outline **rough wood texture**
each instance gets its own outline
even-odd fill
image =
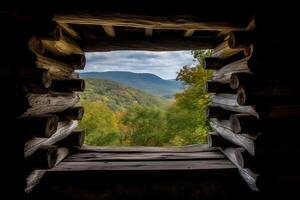
[[[226,110],[227,110],[240,113],[249,114],[254,116],[258,118],[258,114],[253,107],[249,106],[242,106],[237,103],[237,95],[227,94],[216,94],[211,97],[212,106],[220,107]]]
[[[187,29],[206,30],[214,30],[218,31],[225,30],[242,30],[246,27],[222,21],[213,23],[212,22],[204,21],[204,18],[199,18],[192,16],[185,15],[171,16],[157,16],[137,15],[122,13],[115,13],[97,12],[97,14],[80,13],[66,14],[57,14],[53,19],[59,23],[83,24],[96,25],[119,26],[132,27],[139,28],[162,29],[176,29],[183,30]]]
[[[208,106],[206,109],[206,114],[207,118],[217,118],[223,120],[221,119],[226,119],[228,120],[232,114],[236,114],[237,112],[232,111],[223,109],[220,107]]]
[[[68,136],[77,126],[78,125],[78,121],[72,121],[68,122],[60,122],[58,126],[57,131],[49,138],[33,138],[33,139],[26,142],[24,147],[25,157],[27,157],[33,154],[40,146],[45,145],[50,145],[54,144]]]
[[[100,147],[84,146],[77,150],[80,152],[87,152],[116,153],[118,152],[123,153],[152,153],[158,152],[165,153],[171,153],[171,152],[175,153],[196,152],[201,152],[214,151],[217,149],[215,148],[210,148],[208,145],[204,144],[199,144],[195,145],[191,145],[180,147],[151,147],[147,146],[133,147]]]
[[[41,180],[47,171],[48,170],[34,170],[29,172],[26,178],[26,186],[24,190],[25,193],[27,193],[31,192],[34,188]],[[67,148],[61,147],[57,149],[57,157],[56,161],[55,166],[60,163],[63,159],[67,157],[67,156],[70,152]]]
[[[96,152],[98,153],[78,153],[70,155],[66,160],[63,161],[68,162],[93,162],[116,161],[155,161],[172,160],[176,161],[177,160],[202,160],[200,159],[207,160],[214,160],[223,159],[226,157],[225,156],[218,152],[205,152],[183,153],[102,153]]]
[[[86,40],[82,45],[83,50],[86,52],[98,52],[118,50],[138,50],[161,51],[169,51],[188,50],[207,49],[211,49],[215,47],[218,42],[218,38],[197,38],[191,37],[187,38],[181,37],[183,38],[161,37],[146,37],[141,38],[137,37],[118,37],[114,38],[106,38]]]
[[[83,52],[76,42],[69,38],[65,35],[61,28],[60,27],[58,32],[59,38],[56,40],[43,40],[42,38],[42,44],[44,47],[46,49],[55,54],[65,56],[63,55],[79,54],[83,54]]]
[[[25,161],[27,170],[28,169],[49,169],[54,167],[57,159],[57,146],[49,145],[41,145],[33,154],[27,157]]]
[[[58,60],[53,59],[48,57],[38,55],[36,58],[36,67],[48,70],[51,75],[52,78],[57,80],[63,79],[67,79],[71,78],[72,74],[74,70],[71,65],[64,63]]]
[[[56,113],[57,117],[58,115],[59,121],[63,121],[78,120],[82,120],[84,112],[84,107],[71,107],[73,108],[69,108],[63,111],[64,112]]]
[[[230,57],[244,50],[242,49],[236,49],[230,48],[227,40],[226,40],[214,48],[212,55],[212,57],[220,58],[221,59],[225,59]]]
[[[21,68],[17,70],[17,75],[19,79],[20,79],[23,85],[24,92],[33,93],[46,93],[50,90],[48,88],[51,86],[52,82],[52,80],[50,74],[47,70],[43,69],[22,68]]]
[[[77,30],[73,30],[75,29],[70,25],[65,23],[59,23],[58,25],[68,34],[73,38],[79,40],[81,39],[80,35],[75,31]]]
[[[63,93],[57,94],[53,93],[49,94],[32,94],[30,93],[25,95],[28,101],[28,105],[26,106],[26,110],[22,116],[35,115],[50,113],[55,113],[63,111],[75,105],[79,100],[79,95],[74,93],[68,94],[70,93]]]
[[[47,69],[48,67],[51,72],[55,69],[64,72],[69,72],[73,69],[84,69],[86,62],[84,53],[77,54],[63,55],[57,54],[52,52],[45,48],[43,44],[41,39],[34,36],[32,36],[28,43],[28,47],[30,51],[31,51],[37,56],[36,61],[37,65],[41,67]],[[46,65],[51,65],[49,66]]]
[[[82,146],[84,142],[85,132],[82,130],[75,130],[69,135],[55,144],[58,146],[61,147],[73,148],[76,147],[80,147]]]
[[[74,92],[72,91],[80,92],[84,91],[85,87],[85,81],[82,79],[72,79],[68,80],[54,80],[52,81],[51,90],[55,92]]]
[[[231,75],[234,73],[251,73],[251,71],[249,68],[248,62],[250,58],[251,57],[246,57],[242,59],[226,65],[215,72],[212,78],[213,81],[215,81],[223,83],[230,83],[231,79]]]
[[[223,137],[229,141],[241,147],[244,147],[251,155],[255,155],[255,142],[256,136],[254,136],[247,134],[237,134],[233,133],[230,129],[230,124],[229,120],[222,120],[222,121],[215,119],[210,119],[210,123],[212,128]]]
[[[235,145],[230,142],[224,138],[219,134],[216,132],[210,132],[208,135],[208,143],[210,147],[219,147],[223,148],[235,146]]]
[[[20,130],[22,130],[24,134],[25,138],[32,138],[34,137],[47,138],[51,137],[57,130],[58,124],[58,117],[55,115],[51,115],[47,114],[49,115],[42,115],[30,116],[24,117],[19,119]]]
[[[243,168],[243,161],[240,152],[244,150],[240,149],[232,148],[226,148],[221,151],[229,158],[229,160],[232,162],[238,167],[240,175],[241,175],[243,179],[253,191],[259,191],[259,188],[257,183],[258,181],[259,174],[257,174],[252,171],[248,168]]]
[[[132,170],[136,171],[143,170],[149,170],[153,171],[158,170],[205,170],[228,169],[233,169],[235,168],[229,160],[225,159],[218,159],[216,160],[192,160],[181,162],[183,161],[163,161],[159,162],[155,161],[136,161],[126,162],[122,161],[108,162],[71,162],[69,159],[69,162],[61,162],[59,165],[49,171],[96,171],[119,170]]]
[[[237,91],[233,89],[228,85],[230,84],[225,84],[217,82],[212,81],[208,81],[207,83],[206,81],[206,91],[209,93],[229,93],[233,94],[237,93]]]

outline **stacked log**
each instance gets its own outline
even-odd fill
[[[280,75],[282,71],[280,67],[281,63],[273,63],[272,68],[267,59],[266,50],[263,44],[268,38],[262,38],[261,34],[257,34],[257,30],[247,31],[231,32],[224,42],[217,47],[210,58],[206,58],[206,69],[211,69],[216,70],[211,80],[206,84],[207,92],[212,93],[211,104],[207,109],[207,115],[210,119],[210,124],[214,132],[209,134],[208,139],[210,146],[219,148],[238,168],[241,176],[249,186],[249,187],[255,191],[263,190],[273,184],[277,184],[281,178],[291,176],[292,172],[298,172],[299,166],[295,158],[300,155],[300,149],[297,144],[299,137],[297,133],[300,129],[300,111],[299,107],[300,93],[300,89],[298,81],[290,76]],[[271,50],[267,54],[275,51]]]
[[[25,192],[30,192],[43,176],[47,169],[51,169],[61,162],[70,152],[83,144],[84,136],[84,132],[75,130],[79,122],[82,118],[84,112],[82,107],[75,106],[79,100],[79,96],[76,92],[82,92],[85,88],[84,80],[80,79],[75,70],[84,69],[85,63],[85,55],[75,40],[71,37],[69,32],[65,32],[66,28],[52,22],[41,25],[40,29],[25,42],[27,44],[20,53],[18,62],[20,66],[16,67],[16,76],[19,81],[20,89],[17,93],[21,96],[23,101],[18,119],[19,130],[23,134],[25,163],[25,171],[27,175]]]

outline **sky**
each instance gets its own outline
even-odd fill
[[[162,52],[140,51],[112,51],[110,52],[100,52],[86,53],[86,63],[85,72],[92,72],[115,71],[128,71],[138,73],[151,73],[156,75],[164,79],[176,79],[176,74],[182,66],[187,65],[193,64],[193,57],[190,51],[176,51]]]

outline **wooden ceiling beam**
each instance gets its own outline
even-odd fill
[[[152,37],[153,33],[153,29],[146,28],[145,31],[145,36],[148,37]]]
[[[189,29],[185,31],[184,36],[185,37],[192,37],[193,33],[194,35],[195,29]]]
[[[220,31],[227,30],[236,31],[245,29],[249,23],[250,19],[245,22],[246,23],[237,22],[232,19],[225,18],[225,20],[211,18],[202,16],[202,17],[190,15],[163,16],[149,15],[141,15],[121,13],[110,12],[92,13],[88,12],[84,12],[78,13],[74,12],[70,14],[56,14],[53,19],[59,23],[81,24],[88,25],[120,26],[140,28],[156,29],[185,30],[189,29],[202,30]]]
[[[101,38],[93,40],[86,40],[82,42],[82,47],[84,51],[89,52],[98,52],[118,50],[139,50],[162,51],[169,51],[188,50],[209,49],[213,49],[221,41],[216,38],[197,38],[171,37],[173,38],[167,37],[156,37],[152,38],[142,37],[123,37],[109,38]]]
[[[106,35],[113,38],[116,37],[116,34],[113,26],[103,25],[102,25],[104,32],[105,30]]]

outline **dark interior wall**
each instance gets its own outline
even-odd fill
[[[1,42],[1,64],[0,68],[1,76],[1,84],[3,91],[1,97],[2,113],[1,122],[2,126],[1,135],[3,158],[2,171],[9,176],[5,177],[5,186],[3,195],[8,192],[11,199],[21,199],[23,196],[24,177],[22,168],[23,166],[23,151],[22,138],[18,133],[17,127],[15,123],[21,107],[19,99],[19,95],[15,92],[20,85],[14,75],[14,68],[22,63],[18,62],[18,55],[22,54],[22,49],[25,39],[30,30],[25,22],[14,17],[14,12],[10,12],[9,9],[5,12],[1,12],[1,26],[3,27],[0,34]],[[299,32],[297,27],[298,23],[297,11],[293,11],[293,5],[290,5],[288,9],[285,4],[281,9],[270,6],[269,9],[257,7],[254,10],[256,14],[262,40],[268,39],[264,43],[267,47],[260,57],[269,56],[261,63],[267,65],[272,62],[275,65],[282,65],[282,76],[298,77],[299,67],[297,46],[299,46]],[[176,8],[167,13],[176,12],[196,12],[203,11],[202,14],[213,12],[215,15],[218,8],[214,9],[212,5],[206,9],[199,7],[194,7],[192,2],[174,3]],[[51,8],[54,10],[59,3],[51,1],[45,10],[50,12],[41,12],[45,9],[37,10],[36,8],[26,9],[21,9],[21,5],[17,10],[27,15],[31,13],[36,13],[39,18],[50,19]],[[141,7],[147,7],[148,12],[156,11],[159,15],[167,6],[156,10],[158,4],[147,3],[143,4],[135,2],[135,5],[126,8],[128,12],[133,12]],[[108,2],[108,7],[111,6],[113,10],[124,9],[122,2],[112,3]],[[231,10],[224,9],[215,16],[222,17]],[[70,2],[64,1],[60,9],[67,9]],[[77,8],[84,8],[81,0],[78,4],[72,1]],[[46,7],[47,3],[40,1],[40,6]],[[238,9],[237,14],[242,13],[243,9]],[[75,179],[76,183],[80,183],[81,179]],[[232,17],[232,12],[225,16]],[[92,8],[103,8],[99,5]],[[151,183],[155,186],[155,181]],[[249,10],[250,4],[246,10]],[[171,181],[166,184],[172,184]],[[65,187],[63,184],[59,187]],[[29,5],[28,3],[24,8]]]

